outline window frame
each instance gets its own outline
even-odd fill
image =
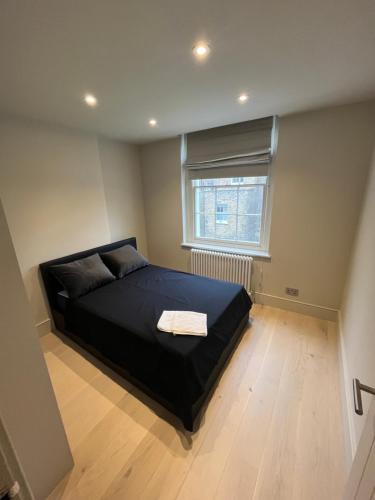
[[[183,239],[182,246],[189,247],[198,247],[211,249],[235,251],[261,256],[269,257],[269,244],[271,224],[272,196],[272,180],[273,170],[270,166],[268,167],[267,178],[264,188],[261,227],[260,232],[261,236],[259,244],[255,243],[209,238],[195,238],[195,230],[194,191],[192,187],[192,180],[189,175],[189,169],[185,168],[182,161],[181,174],[182,202],[183,228]],[[231,166],[228,166],[228,178],[231,178]],[[251,177],[252,164],[249,168],[249,177]],[[237,186],[244,186],[242,183]],[[183,158],[183,149],[182,151],[182,160]]]
[[[183,176],[185,179],[183,188],[185,192],[185,202],[183,208],[185,232],[183,246],[200,247],[204,246],[214,248],[229,248],[233,250],[246,251],[248,252],[252,250],[258,254],[263,253],[268,256],[269,237],[270,225],[270,173],[268,172],[266,184],[262,184],[264,196],[263,199],[261,229],[260,233],[261,237],[259,243],[234,240],[228,240],[212,238],[199,238],[195,237],[195,212],[194,207],[195,203],[194,196],[194,191],[192,187],[192,181],[189,177],[189,173],[185,171]],[[229,173],[231,167],[228,167]]]
[[[235,216],[236,220],[236,234],[238,229],[238,216],[256,216],[259,214],[242,213],[244,214],[238,213],[239,191],[240,193],[241,188],[252,188],[259,185],[262,189],[263,194],[262,203],[262,208],[260,212],[261,221],[260,228],[260,235],[264,234],[262,225],[264,218],[265,211],[266,183],[250,184],[240,183],[233,184],[232,182],[226,185],[202,186],[193,186],[188,188],[193,190],[192,196],[193,204],[192,208],[193,212],[193,239],[198,242],[203,241],[210,241],[212,240],[220,242],[226,242],[235,244],[239,243],[253,246],[259,248],[261,242],[256,242],[232,239],[206,238],[197,235],[197,215],[201,215],[206,216],[206,213],[200,211],[196,206],[196,190],[202,187],[207,187],[214,190],[215,194],[215,210],[213,213],[215,220],[215,224],[229,224],[228,219],[220,221],[216,218],[219,215]],[[228,204],[223,202],[218,204],[217,201],[217,195],[219,191],[232,190],[236,189],[237,208],[236,212],[228,212]],[[217,211],[218,205],[226,206],[226,210],[222,213]],[[216,232],[216,226],[215,228],[215,234]]]

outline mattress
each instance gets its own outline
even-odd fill
[[[173,404],[176,409],[192,404],[204,393],[209,377],[219,360],[231,337],[251,307],[251,300],[242,286],[176,271],[156,266],[149,265],[121,279],[106,285],[76,300],[64,300],[64,314],[67,329],[100,352],[104,356],[127,371],[134,377],[153,391]],[[159,331],[156,326],[163,310],[185,310],[207,313],[208,337],[184,336],[174,336],[169,333]]]

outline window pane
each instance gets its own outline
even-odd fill
[[[261,218],[261,214],[257,215],[238,215],[238,227],[237,240],[244,242],[250,242],[258,244],[260,243]]]
[[[214,214],[215,210],[215,188],[195,188],[195,211],[208,214]]]
[[[244,182],[245,178],[243,177],[233,177],[235,178],[231,178],[231,184],[244,184]]]
[[[236,236],[236,215],[227,215],[227,223],[223,224],[224,223],[217,223],[216,226],[216,235],[215,239],[222,240],[230,240],[234,241],[237,239]]]
[[[237,188],[230,189],[228,188],[216,188],[216,205],[225,205],[227,208],[227,212],[232,214],[237,212]]]
[[[196,213],[195,216],[195,236],[198,238],[206,238],[215,239],[215,215],[208,215]]]
[[[255,186],[253,187],[243,187],[239,188],[238,214],[261,214],[263,205],[263,186]]]
[[[219,224],[228,224],[228,205],[225,203],[217,203],[216,206],[216,223]]]
[[[244,177],[242,178],[233,178],[198,180],[193,180],[195,234],[196,238],[238,242],[259,245],[261,240],[264,189],[268,177]],[[211,184],[204,184],[209,180]]]
[[[191,181],[193,186],[194,187],[205,186],[209,187],[210,186],[224,186],[245,185],[249,185],[266,184],[267,180],[267,176],[258,176],[254,177],[235,177],[207,179],[196,179]]]

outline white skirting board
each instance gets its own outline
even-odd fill
[[[339,361],[341,389],[341,395],[343,419],[345,437],[346,459],[346,464],[349,471],[356,452],[357,444],[355,433],[354,420],[353,393],[352,386],[352,382],[349,375],[345,346],[343,337],[341,311],[338,311],[338,325],[339,347]]]
[[[51,322],[50,318],[48,318],[36,324],[35,325],[36,328],[40,337],[49,333],[50,331],[51,333]]]
[[[307,303],[283,297],[276,296],[260,292],[254,291],[252,296],[255,296],[255,302],[257,303],[288,310],[299,313],[312,316],[331,321],[337,321],[338,310],[314,304]]]

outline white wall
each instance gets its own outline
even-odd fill
[[[373,397],[363,392],[364,416],[355,415],[352,391],[352,378],[359,378],[363,384],[375,387],[375,254],[375,150],[368,182],[366,195],[364,199],[363,208],[356,238],[347,281],[341,313],[341,338],[343,353],[344,371],[348,409],[347,413],[349,417],[353,454],[355,450],[362,432],[370,402]]]
[[[142,194],[136,149],[110,141],[100,141],[95,137],[59,127],[50,127],[39,123],[3,117],[0,121],[0,191],[20,266],[36,323],[43,322],[48,316],[37,267],[41,262],[133,235],[140,238],[140,250],[147,254],[144,218],[140,205]],[[121,200],[122,189],[125,194]]]
[[[336,310],[340,307],[343,288],[351,247],[354,236],[371,155],[375,122],[375,102],[364,103],[337,107],[281,117],[278,150],[273,166],[274,194],[270,246],[271,260],[256,259],[253,280],[257,300],[274,305],[333,319],[337,314],[324,308]],[[179,137],[168,140],[152,143],[141,147],[141,159],[149,256],[152,262],[184,270],[189,269],[189,251],[179,247],[182,240],[180,171],[180,152]],[[299,301],[313,306],[305,306],[282,300],[287,298],[285,291],[286,286],[298,287],[300,291]]]
[[[356,229],[374,141],[373,132],[375,125],[375,102],[329,108],[317,111],[288,116],[281,119],[277,154],[274,166],[274,191],[270,249],[272,260],[263,264],[263,279],[259,279],[258,290],[268,295],[285,298],[285,286],[300,288],[300,301],[339,310],[353,240]],[[321,313],[325,311],[310,311]]]
[[[143,203],[142,182],[140,168],[140,163],[139,148],[136,146],[114,141],[99,138],[98,143],[100,159],[102,168],[105,196],[108,212],[108,218],[111,237],[111,241],[115,241],[130,236],[136,236],[139,249],[144,253],[147,253],[144,211]]]
[[[180,169],[180,141],[178,137],[168,140],[159,141],[141,147],[141,164],[143,184],[144,204],[149,257],[152,263],[185,271],[188,267],[189,253],[181,249],[180,245],[183,239],[182,232],[181,192]]]
[[[31,313],[14,250],[2,207],[0,201],[0,403],[0,420],[5,429],[11,445],[15,451],[26,480],[36,500],[43,500],[64,476],[72,466],[73,462],[42,352],[40,347],[36,330],[32,325]]]

